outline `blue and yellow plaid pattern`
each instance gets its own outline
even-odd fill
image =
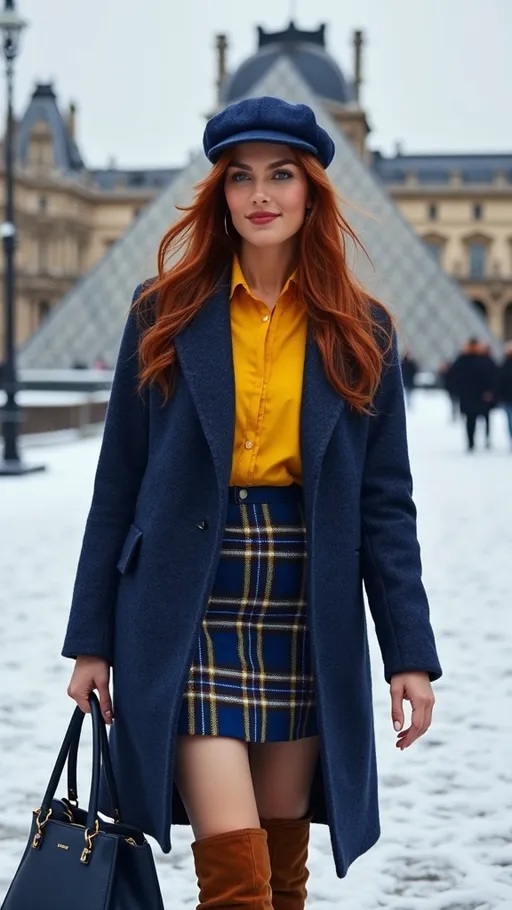
[[[262,503],[230,502],[218,570],[184,693],[178,728],[178,734],[229,736],[250,742],[287,741],[317,734],[313,675],[311,666],[305,602],[306,540],[303,507],[300,501]]]

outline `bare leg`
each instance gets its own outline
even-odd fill
[[[319,750],[319,736],[291,742],[250,745],[250,756],[257,802],[262,826],[267,832],[271,871],[272,902],[274,910],[304,910],[307,894],[306,886],[309,876],[307,864],[310,822],[311,817],[305,817],[309,806],[311,785]]]
[[[308,810],[311,785],[319,752],[319,736],[314,736],[289,742],[251,743],[249,747],[250,764],[258,811],[261,818],[284,818],[297,819],[303,817]]]
[[[194,735],[177,737],[175,776],[176,784],[188,814],[195,837],[199,839],[239,829],[259,827],[260,823],[251,775],[247,744],[240,740],[226,737]]]
[[[176,747],[175,781],[188,814],[196,839],[192,846],[199,889],[199,910],[227,910],[231,908],[250,906],[256,910],[273,910],[270,885],[271,871],[266,831],[261,828],[253,787],[246,743],[231,737],[178,736]]]

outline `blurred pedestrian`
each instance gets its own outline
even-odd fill
[[[488,383],[492,394],[489,395],[483,415],[485,423],[485,431],[486,447],[490,449],[491,443],[490,418],[491,410],[496,406],[497,402],[498,380],[498,367],[492,355],[492,350],[490,345],[486,342],[480,344],[480,353],[485,363],[488,375]]]
[[[494,370],[490,367],[488,359],[482,352],[482,346],[478,339],[470,338],[463,351],[453,364],[453,372],[452,377],[454,390],[460,405],[460,410],[466,421],[467,443],[468,451],[473,451],[475,443],[475,433],[478,417],[483,417],[486,423],[486,447],[490,447],[490,439],[487,433],[488,414],[496,395],[496,375]]]
[[[415,378],[418,371],[418,366],[416,361],[406,352],[402,358],[401,365],[404,389],[407,404],[410,408],[412,401],[412,394],[415,387]]]
[[[512,448],[512,341],[505,346],[505,357],[499,369],[498,378],[498,400],[502,405],[507,416],[510,441]]]
[[[454,365],[455,362],[446,361],[441,364],[438,372],[439,382],[446,391],[449,397],[451,405],[451,417],[453,423],[460,417],[460,411],[459,402],[455,386]]]

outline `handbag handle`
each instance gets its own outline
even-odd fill
[[[93,736],[92,775],[86,827],[87,830],[93,830],[98,820],[98,808],[101,771],[101,763],[103,747],[108,751],[108,741],[105,733],[105,743],[101,740],[101,726],[104,722],[95,692],[91,692],[89,696]],[[47,816],[71,748],[75,738],[79,741],[83,722],[83,711],[77,706],[72,717],[66,733],[53,770],[41,806],[40,813],[43,817]]]
[[[102,719],[100,726],[102,760],[112,809],[112,816],[116,822],[121,822],[118,796],[112,764],[108,739],[105,724]],[[81,710],[76,732],[71,742],[67,759],[68,803],[78,805],[77,764],[81,730],[85,715]]]

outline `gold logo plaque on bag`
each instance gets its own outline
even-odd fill
[[[58,842],[57,847],[68,851],[69,847],[68,845],[61,844],[63,843],[59,843]]]

